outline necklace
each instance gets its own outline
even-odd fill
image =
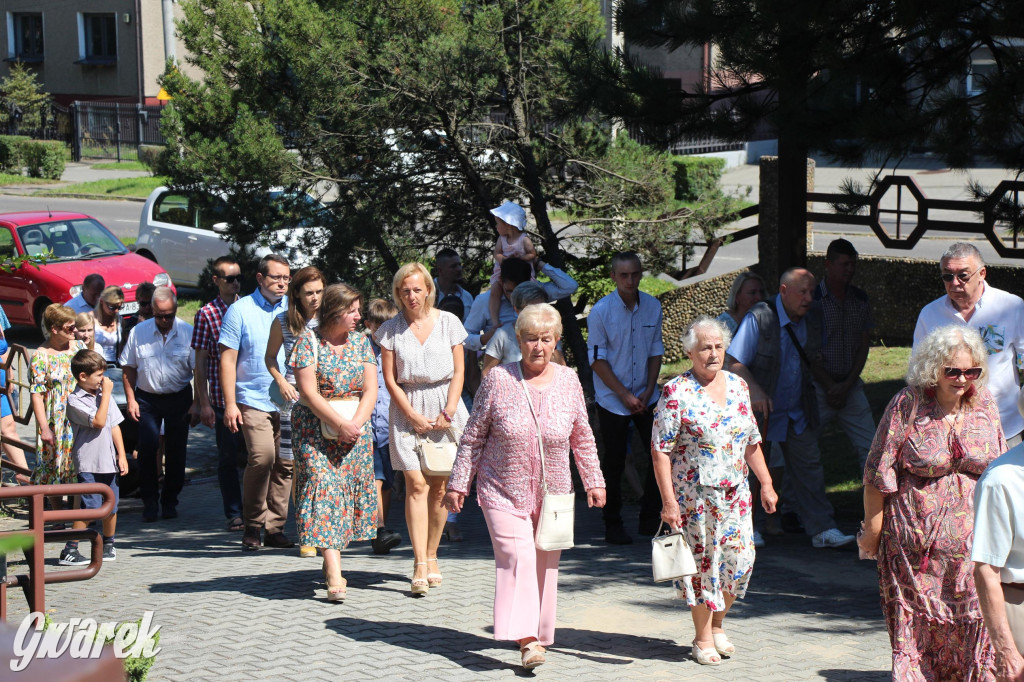
[[[417,330],[421,330],[424,323],[428,318],[427,316],[423,318],[414,318],[412,321],[412,325],[414,325]]]

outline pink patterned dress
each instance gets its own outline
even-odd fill
[[[914,402],[913,390],[905,387],[891,400],[881,420],[866,465],[863,482],[874,486],[884,495],[883,518],[878,563],[881,600],[893,651],[892,679],[901,681],[992,680],[993,651],[981,612],[970,560],[974,521],[973,499],[976,482],[990,462],[1007,449],[1000,423],[998,407],[988,389],[980,386],[975,397],[966,405],[958,444],[950,437],[948,425],[935,399],[927,395],[919,401],[913,425],[907,430]]]

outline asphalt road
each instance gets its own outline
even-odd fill
[[[0,194],[0,212],[30,211],[43,210],[57,210],[81,212],[95,217],[119,238],[137,237],[139,222],[143,206],[143,202],[27,196],[29,195]]]

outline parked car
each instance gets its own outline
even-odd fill
[[[193,287],[198,286],[201,274],[209,261],[228,254],[233,243],[228,235],[229,197],[226,193],[213,193],[201,188],[182,190],[159,187],[150,194],[144,206],[140,220],[138,238],[133,248],[136,253],[165,267],[175,285]],[[328,210],[322,203],[305,193],[291,194],[280,188],[272,188],[270,192],[271,206],[280,208],[279,214],[271,219],[271,224],[261,226],[260,237],[254,248],[255,255],[259,257],[272,252],[285,256],[295,269],[310,264],[327,237],[317,218]],[[299,204],[303,217],[298,219],[285,218],[286,208]]]
[[[84,278],[91,273],[101,274],[108,285],[117,285],[124,291],[125,304],[121,310],[122,315],[132,315],[139,309],[134,297],[137,286],[146,280],[158,286],[173,285],[165,270],[151,261],[130,252],[122,242],[95,218],[80,213],[36,211],[0,214],[0,262],[22,255],[39,256],[46,254],[46,261],[38,264],[25,263],[9,272],[0,271],[0,302],[12,324],[41,326],[43,310],[51,303],[64,303],[80,292]]]

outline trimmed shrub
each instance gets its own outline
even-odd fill
[[[30,177],[45,178],[59,181],[65,169],[67,150],[65,144],[59,141],[47,141],[34,140],[22,143],[22,150],[23,162]]]
[[[0,172],[20,174],[23,165],[22,160],[22,145],[31,139],[27,136],[7,135],[0,135]]]
[[[165,175],[167,150],[166,146],[156,145],[143,145],[139,147],[138,158],[139,162],[146,166],[155,175]]]
[[[676,157],[672,160],[675,167],[675,199],[685,201],[695,201],[714,198],[721,194],[720,183],[721,177],[725,168],[725,159],[713,157]]]

